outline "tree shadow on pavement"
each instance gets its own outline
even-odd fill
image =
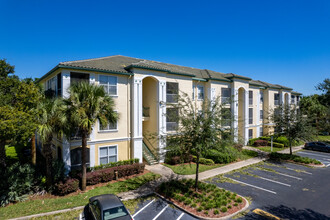
[[[282,219],[286,219],[305,220],[329,220],[330,216],[327,216],[323,214],[316,212],[310,209],[301,209],[299,210],[295,208],[290,208],[286,206],[282,205],[278,206],[270,206],[262,207],[261,209],[270,213]],[[261,216],[257,216],[257,215],[251,212],[250,213],[243,217],[242,219],[251,220],[259,219],[259,220],[267,218],[265,218]]]

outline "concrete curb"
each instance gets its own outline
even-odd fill
[[[207,220],[224,220],[229,219],[234,216],[246,210],[249,206],[250,205],[247,199],[246,198],[242,196],[237,194],[239,196],[245,201],[245,206],[240,210],[239,210],[236,212],[226,216],[218,218],[210,218],[198,216],[188,211],[172,202],[168,200],[159,194],[155,192],[155,196],[156,195],[167,202],[167,203],[171,204],[182,211],[187,213],[192,216],[198,219]]]
[[[78,207],[77,207],[66,209],[54,211],[49,212],[45,213],[41,213],[32,215],[26,216],[16,218],[8,219],[11,220],[24,220],[33,218],[38,217],[46,216],[56,214],[67,212],[75,210],[84,209],[85,206],[80,206]]]

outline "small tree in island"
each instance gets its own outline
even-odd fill
[[[176,130],[172,133],[168,133],[166,137],[166,156],[171,155],[179,155],[183,159],[192,155],[196,156],[195,163],[196,161],[196,167],[195,190],[198,191],[198,178],[200,159],[204,153],[211,149],[217,149],[228,144],[226,143],[233,140],[231,129],[231,113],[229,108],[222,104],[219,97],[215,98],[213,101],[206,99],[200,104],[198,104],[192,100],[185,92],[183,95],[179,97],[177,103],[171,105],[171,108],[167,108],[167,117],[171,119],[170,121],[176,122]]]
[[[305,141],[313,139],[315,135],[315,129],[311,125],[311,123],[308,117],[303,115],[300,110],[297,106],[281,105],[272,112],[270,116],[271,120],[274,124],[274,135],[277,137],[281,136],[285,136],[289,142],[290,151],[290,155],[292,155],[292,145],[294,141]]]

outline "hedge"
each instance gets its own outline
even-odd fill
[[[87,167],[87,172],[103,169],[112,167],[116,167],[124,165],[129,165],[137,163],[139,163],[139,159],[135,158],[133,159],[125,160],[116,162],[112,162],[105,164],[103,164],[101,165],[88,168]]]
[[[283,144],[275,142],[273,142],[273,147],[282,148],[286,147],[283,145]],[[271,142],[268,142],[268,146],[271,146]]]
[[[207,165],[211,165],[215,164],[213,160],[212,159],[200,158],[199,159],[199,163],[202,164]],[[197,158],[196,156],[192,156],[193,160],[193,162],[196,162]]]
[[[257,147],[262,146],[267,146],[268,142],[267,140],[255,140],[253,145]]]
[[[65,182],[62,182],[55,184],[54,189],[55,194],[61,195],[65,195],[76,191],[79,189],[79,180],[77,179],[68,178]]]
[[[145,164],[143,163],[133,163],[135,164],[128,165],[124,165],[116,167],[106,168],[107,169],[97,170],[92,172],[88,172],[86,175],[86,184],[89,185],[94,185],[103,182],[108,182],[115,179],[116,178],[115,173],[118,172],[118,178],[126,177],[132,175],[136,174],[141,173],[144,171]]]
[[[216,163],[230,163],[236,160],[237,158],[237,154],[235,149],[233,148],[225,148],[223,152],[216,150],[212,149],[207,151],[205,155],[204,154],[205,158],[207,158],[212,160]]]

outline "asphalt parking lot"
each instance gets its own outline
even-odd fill
[[[135,220],[173,220],[191,220],[196,219],[188,214],[176,208],[169,204],[165,201],[159,198],[150,198],[152,199],[147,199],[142,202],[139,204],[137,209],[133,215],[132,215]]]
[[[208,182],[216,184],[219,187],[235,192],[241,195],[252,199],[252,203],[249,208],[250,212],[239,219],[267,219],[261,215],[253,213],[253,210],[259,209],[282,219],[330,219],[330,165],[330,154],[312,151],[299,151],[298,155],[317,159],[324,163],[327,167],[323,168],[312,168],[300,165],[289,163],[277,163],[265,162],[231,173],[223,175],[226,178],[214,178]]]

